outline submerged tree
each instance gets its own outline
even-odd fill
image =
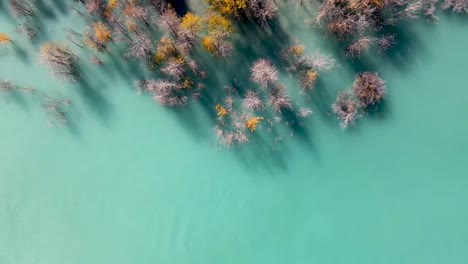
[[[468,1],[464,0],[444,0],[442,7],[444,9],[450,9],[456,12],[461,13],[468,13]]]
[[[254,110],[262,110],[264,107],[264,103],[262,99],[260,97],[258,93],[251,90],[248,90],[245,95],[244,99],[243,100],[243,105],[247,108]]]
[[[10,42],[11,42],[11,40],[10,36],[5,33],[1,32],[0,33],[0,45],[5,45]]]
[[[278,70],[273,66],[272,62],[266,59],[257,59],[253,64],[251,68],[251,77],[253,81],[259,84],[260,84],[261,88],[265,88],[270,84],[278,80]]]
[[[287,93],[286,88],[283,84],[277,84],[272,87],[269,94],[269,104],[275,111],[280,112],[284,109],[291,109],[292,107],[292,101],[290,97],[289,97]]]
[[[79,78],[79,75],[76,68],[75,61],[77,57],[74,53],[70,51],[66,45],[56,42],[47,42],[42,45],[37,55],[38,63],[46,65],[56,78],[62,80],[68,80],[74,82]]]
[[[27,0],[10,0],[10,8],[13,14],[19,17],[28,17],[35,16],[36,12],[35,8],[32,2]]]
[[[386,92],[385,82],[380,78],[379,79],[378,73],[374,72],[364,72],[356,75],[355,80],[353,84],[353,89],[356,95],[359,99],[361,103],[364,108],[375,104],[379,103],[381,99],[385,96]]]
[[[355,120],[361,116],[360,111],[360,103],[351,89],[347,89],[339,92],[336,101],[333,103],[332,108],[333,112],[337,115],[340,120],[340,126],[343,128],[347,128],[349,124],[354,124]]]
[[[229,56],[233,47],[229,40],[232,33],[232,26],[230,20],[224,16],[219,14],[213,13],[208,13],[205,19],[207,22],[207,33],[202,39],[202,47],[209,52],[215,56],[219,56],[225,58]]]
[[[46,112],[49,118],[48,124],[52,126],[58,125],[63,126],[70,122],[70,121],[67,115],[66,108],[71,104],[71,100],[67,98],[61,98],[55,97],[45,96],[45,101],[42,105],[42,107]]]
[[[182,91],[177,83],[166,80],[160,80],[143,80],[134,82],[134,86],[138,89],[139,93],[144,92],[149,93],[153,95],[153,99],[162,105],[166,105],[171,106],[181,105],[186,103],[188,99],[186,95],[183,95]]]

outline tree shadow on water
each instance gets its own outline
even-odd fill
[[[95,81],[91,83],[91,82],[86,76],[82,76],[78,81],[77,85],[78,89],[77,90],[88,106],[97,113],[97,115],[104,124],[109,125],[110,123],[111,111],[111,107],[108,101],[105,97],[100,91],[96,90],[97,87],[101,88],[106,87],[102,83],[98,83]]]

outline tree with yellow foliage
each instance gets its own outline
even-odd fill
[[[217,115],[220,116],[224,116],[228,114],[228,113],[227,109],[219,104],[218,103],[215,107],[216,112],[217,110]]]
[[[187,29],[194,32],[199,32],[201,29],[201,17],[197,15],[190,12],[188,12],[182,17],[182,21],[180,25],[181,28]]]
[[[94,49],[100,52],[107,51],[107,45],[112,39],[112,31],[101,22],[97,22],[92,25],[92,33],[89,31],[85,31],[84,34],[84,41],[87,46],[92,49]]]
[[[206,1],[210,6],[213,9],[225,15],[238,15],[239,13],[247,8],[248,1],[246,0],[206,0]]]
[[[173,57],[177,57],[179,53],[175,45],[168,35],[163,35],[157,45],[157,51],[155,55],[155,59],[157,63],[160,63],[169,59]]]
[[[103,43],[105,43],[111,40],[112,39],[111,34],[112,36],[112,31],[108,28],[101,22],[98,22],[94,24],[94,35],[96,38],[98,40]]]
[[[252,132],[256,131],[257,125],[258,124],[260,123],[260,120],[263,120],[263,117],[259,116],[251,116],[253,117],[249,117],[245,122],[246,129],[247,128],[251,130],[251,132]]]
[[[214,13],[210,13],[204,18],[207,23],[207,33],[202,39],[202,47],[211,53],[215,56],[228,57],[232,49],[232,45],[229,41],[229,37],[231,36],[232,32],[232,26],[231,21],[224,16],[219,14]]]

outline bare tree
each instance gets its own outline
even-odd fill
[[[270,84],[278,80],[278,71],[273,65],[271,61],[264,59],[260,59],[256,60],[251,68],[251,76],[252,80],[261,85],[262,88],[265,88]]]
[[[161,80],[149,80],[135,81],[134,85],[138,90],[140,92],[146,92],[152,94],[155,101],[156,101],[162,105],[172,106],[185,104],[188,98],[181,93],[178,83],[159,79]]]
[[[260,97],[259,94],[251,90],[248,90],[245,95],[244,99],[243,100],[243,105],[248,108],[255,110],[259,110],[263,109],[264,105],[264,103]]]
[[[358,40],[348,47],[346,54],[350,57],[359,57],[363,54],[362,53],[366,52],[369,48],[374,42],[375,40],[374,38],[364,37],[359,39]]]
[[[76,67],[75,63],[76,55],[71,52],[65,44],[61,44],[56,42],[47,42],[41,46],[40,50],[37,55],[38,63],[46,65],[56,78],[62,80],[68,80],[73,82],[77,80],[79,76]]]
[[[67,114],[66,109],[71,103],[71,100],[67,98],[59,98],[47,96],[44,97],[45,101],[42,105],[42,107],[46,112],[49,118],[49,122],[48,120],[49,125],[53,126],[58,125],[65,126],[69,121]]]
[[[359,112],[360,108],[360,104],[358,100],[355,96],[353,91],[350,89],[339,91],[336,101],[332,104],[332,108],[333,112],[337,115],[340,120],[340,126],[343,128],[347,128],[349,124],[354,124],[355,120],[362,116]]]
[[[292,102],[291,98],[287,95],[286,88],[284,85],[280,84],[273,86],[269,94],[269,104],[275,111],[279,112],[283,109],[291,109],[292,107]]]
[[[185,74],[185,70],[183,61],[177,60],[172,60],[171,58],[163,68],[161,68],[161,72],[169,76],[175,78],[173,79],[178,80],[182,79],[183,75]]]
[[[15,31],[18,33],[22,34],[28,38],[31,39],[35,37],[38,29],[37,28],[34,24],[29,21],[23,21],[25,22],[21,22],[16,28]]]
[[[146,35],[140,34],[134,38],[131,45],[128,50],[124,55],[127,57],[132,57],[144,60],[146,61],[151,55],[151,45],[152,45],[151,41]]]
[[[364,72],[356,75],[355,80],[353,84],[353,89],[356,95],[359,99],[363,107],[365,107],[379,103],[382,98],[386,95],[386,91],[385,82],[380,78],[376,72]]]
[[[165,33],[170,34],[177,37],[179,34],[180,27],[179,27],[181,20],[177,15],[173,9],[168,9],[160,16],[159,21],[159,26]]]
[[[10,8],[13,14],[19,17],[26,17],[35,16],[36,12],[35,8],[31,1],[23,0],[11,0],[10,3]]]
[[[468,1],[466,0],[444,0],[442,7],[444,9],[450,9],[454,11],[454,12],[463,13],[468,13]]]
[[[267,25],[270,20],[274,18],[277,14],[278,13],[278,9],[276,4],[274,1],[276,0],[252,0],[248,1],[248,11],[253,19],[262,25]]]
[[[0,81],[0,91],[4,92],[5,93],[13,91],[15,87],[14,84],[9,81]]]
[[[99,57],[95,54],[94,54],[90,56],[90,60],[92,64],[99,65],[103,64],[103,63]]]
[[[302,107],[301,106],[298,112],[297,111],[297,116],[301,118],[305,118],[311,115],[313,112],[310,108]]]
[[[379,38],[377,41],[377,45],[379,46],[381,52],[384,52],[388,50],[388,49],[396,44],[396,35],[394,34],[389,34]]]

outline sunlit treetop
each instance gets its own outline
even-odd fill
[[[227,115],[228,113],[227,109],[219,104],[217,104],[215,108],[216,112],[217,110],[217,115],[222,116]]]
[[[109,0],[108,3],[107,7],[108,6],[110,8],[115,8],[117,5],[117,1],[115,0]]]
[[[111,37],[112,31],[108,28],[101,22],[98,22],[94,24],[95,36],[99,41],[104,42],[110,41],[113,38]]]
[[[245,126],[251,130],[253,133],[256,129],[256,126],[261,122],[259,121],[263,119],[263,117],[259,116],[253,116],[249,118],[248,118],[245,123]]]
[[[231,33],[233,29],[232,28],[232,24],[230,20],[224,16],[223,15],[215,14],[209,14],[207,18],[206,17],[208,24],[208,33],[212,35],[223,35]]]
[[[296,45],[294,45],[290,47],[290,51],[295,55],[297,56],[302,54],[305,48],[305,46],[298,44]]]
[[[202,47],[206,50],[213,54],[216,54],[217,52],[215,40],[212,38],[207,36],[202,38]]]
[[[177,50],[172,41],[168,35],[164,35],[160,40],[160,41],[157,46],[157,51],[155,55],[155,59],[157,63],[160,63],[172,57],[176,57],[178,55]]]

